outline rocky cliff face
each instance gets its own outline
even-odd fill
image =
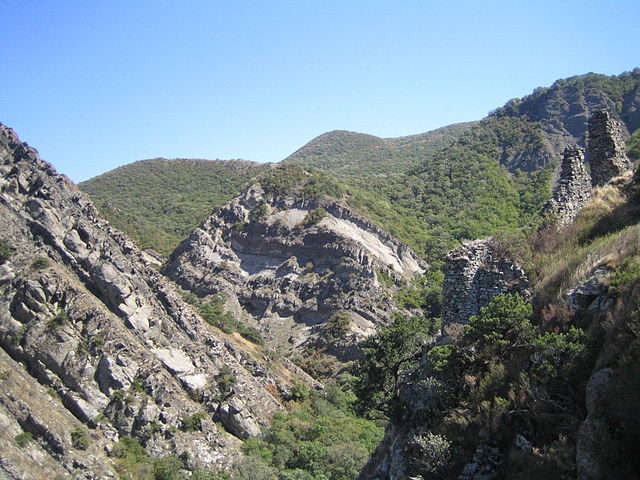
[[[613,178],[621,175],[632,168],[631,163],[627,157],[622,124],[613,118],[607,110],[598,110],[593,113],[589,123],[589,134],[588,145],[589,161],[591,169],[592,186],[603,186]]]
[[[560,225],[565,225],[571,223],[587,202],[591,196],[591,179],[584,165],[584,150],[576,146],[569,146],[564,151],[558,183],[554,189],[553,196],[545,206],[543,210],[546,214],[551,215],[556,223]]]
[[[632,72],[625,73],[617,77],[608,77],[601,75],[591,74],[559,80],[548,88],[538,88],[532,94],[520,99],[514,99],[496,111],[496,115],[503,115],[526,118],[532,122],[538,122],[544,135],[544,141],[552,158],[560,155],[568,145],[577,144],[586,148],[586,138],[589,127],[589,119],[593,112],[602,109],[615,113],[614,117],[622,121],[623,132],[631,132],[636,130],[640,124],[640,83],[640,70],[636,69]]]
[[[239,347],[240,342],[206,325],[176,293],[172,285],[148,264],[134,244],[100,218],[90,201],[68,179],[59,175],[8,128],[0,124],[0,228],[3,252],[0,268],[0,408],[0,476],[11,478],[44,478],[44,474],[58,473],[61,478],[115,478],[114,466],[106,454],[123,435],[133,435],[146,445],[147,450],[157,456],[190,452],[192,461],[224,467],[238,457],[239,438],[256,434],[281,407],[278,393],[287,390],[287,383],[272,375],[257,353]],[[35,438],[21,449],[15,438]],[[235,379],[223,386],[220,380],[224,376]],[[88,441],[78,443],[80,432]]]
[[[336,315],[342,315],[342,331],[332,353],[344,360],[353,357],[356,342],[374,331],[375,325],[386,320],[397,308],[385,294],[395,281],[407,280],[424,271],[426,265],[405,245],[393,239],[369,222],[338,203],[325,199],[299,199],[292,196],[276,197],[266,194],[260,185],[253,185],[239,197],[217,211],[177,249],[163,272],[185,288],[201,296],[223,292],[230,299],[228,307],[249,323],[260,329],[271,347],[291,351],[324,341]]]
[[[482,307],[487,305],[491,298],[501,293],[517,292],[527,296],[528,280],[526,274],[517,263],[500,252],[500,248],[495,240],[488,238],[465,243],[452,251],[447,255],[445,267],[445,278],[443,284],[443,325],[468,323],[468,319],[479,312]]]

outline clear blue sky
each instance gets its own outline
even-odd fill
[[[280,161],[315,136],[332,129],[346,129],[387,137],[419,133],[452,123],[479,119],[511,98],[525,95],[560,78],[590,72],[617,74],[640,66],[640,0],[469,1],[231,0],[222,1],[100,0],[0,0],[0,121],[12,127],[60,171],[78,182],[134,160],[157,157],[242,158],[258,161]]]

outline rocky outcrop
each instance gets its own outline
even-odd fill
[[[63,478],[115,478],[114,469],[106,454],[123,434],[136,436],[154,456],[191,452],[190,458],[205,465],[225,468],[239,456],[239,438],[256,434],[282,406],[277,393],[286,391],[288,382],[271,374],[261,357],[203,322],[176,292],[172,284],[151,267],[133,243],[101,218],[85,195],[38,156],[36,151],[21,142],[12,130],[0,124],[0,229],[3,247],[0,283],[0,421],[8,429],[0,437],[0,477],[5,474],[12,478],[43,478],[33,464],[50,465],[49,472],[59,472]],[[218,387],[218,379],[223,372],[235,378],[231,393]],[[21,432],[35,439],[23,451],[13,438]],[[88,448],[74,446],[74,431],[86,432]]]
[[[607,392],[607,388],[614,371],[610,368],[604,368],[594,372],[589,379],[586,389],[586,399],[587,417],[580,426],[577,437],[576,450],[576,463],[578,471],[578,480],[603,480],[608,478],[606,462],[610,453],[605,446],[614,445],[612,433],[610,429],[610,423],[602,406],[606,401],[605,396]]]
[[[524,118],[539,125],[542,131],[542,140],[548,155],[546,159],[540,157],[541,152],[526,151],[513,153],[528,161],[523,162],[516,158],[516,162],[506,163],[512,171],[517,168],[529,171],[544,164],[544,160],[550,160],[561,155],[566,147],[573,144],[586,147],[587,134],[589,126],[589,120],[593,112],[599,109],[605,109],[611,112],[618,112],[627,130],[631,133],[640,126],[640,84],[640,68],[612,77],[595,74],[590,74],[558,80],[549,88],[537,88],[533,93],[520,99],[512,99],[504,107],[497,109],[493,115]],[[602,87],[603,83],[610,81],[621,86],[620,96],[609,93]]]
[[[556,224],[565,225],[573,221],[573,220],[591,197],[591,179],[584,165],[584,150],[576,146],[568,146],[564,151],[559,178],[550,201],[546,204],[543,210],[546,214],[551,216]]]
[[[501,293],[517,292],[528,296],[528,279],[521,267],[512,259],[502,253],[496,241],[490,238],[467,242],[447,254],[445,268],[445,278],[443,284],[443,325],[467,323],[470,317],[479,313],[480,309],[488,304],[493,297]]]
[[[349,317],[340,336],[340,345],[333,345],[333,353],[344,360],[353,358],[355,343],[373,332],[377,323],[384,322],[397,308],[385,293],[397,282],[410,279],[422,272],[426,266],[410,249],[346,207],[327,199],[267,195],[258,183],[247,189],[242,195],[218,210],[177,249],[163,272],[183,287],[201,296],[224,292],[229,300],[228,306],[235,314],[262,331],[269,345],[284,351],[293,351],[320,342],[326,342],[326,330],[331,319],[340,314]]]
[[[593,186],[602,186],[608,183],[611,179],[631,170],[632,166],[626,154],[623,128],[620,122],[613,118],[607,110],[596,110],[590,118],[589,125],[588,149],[592,183]]]

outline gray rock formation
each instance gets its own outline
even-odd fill
[[[614,299],[607,295],[610,277],[612,270],[605,266],[596,266],[590,273],[589,277],[574,288],[568,291],[565,296],[567,304],[572,311],[598,313],[603,313],[610,309],[614,303]]]
[[[586,147],[585,141],[591,112],[600,109],[620,112],[620,118],[624,123],[629,132],[636,130],[640,124],[640,69],[635,68],[632,72],[625,73],[617,77],[606,77],[602,75],[590,74],[556,81],[550,88],[537,88],[531,95],[509,101],[505,106],[497,110],[495,115],[525,118],[538,124],[542,130],[543,148],[533,145],[514,151],[512,143],[508,142],[509,148],[500,160],[513,171],[516,167],[529,172],[544,165],[549,161],[560,156],[567,146],[574,144]],[[610,94],[601,87],[603,78],[617,81],[624,78],[628,86],[623,88],[620,96]],[[617,104],[622,99],[622,105]]]
[[[498,467],[501,461],[500,449],[483,444],[477,447],[472,460],[464,468],[457,480],[492,480],[498,476]]]
[[[613,372],[611,368],[604,368],[594,372],[589,379],[586,389],[586,405],[588,414],[578,431],[576,447],[576,463],[578,471],[578,480],[603,480],[608,478],[606,462],[609,453],[607,446],[614,445],[612,434],[606,413],[601,406],[605,399],[607,386],[611,379]]]
[[[221,338],[219,332],[201,320],[176,292],[172,284],[151,267],[133,243],[100,218],[91,202],[68,179],[59,175],[8,128],[0,124],[0,236],[11,253],[0,263],[0,444],[0,478],[42,478],[57,473],[63,478],[115,478],[116,474],[107,454],[121,435],[135,435],[154,456],[191,452],[191,458],[205,465],[225,468],[239,456],[240,438],[256,434],[282,406],[276,392],[285,392],[294,375],[287,380],[273,375],[254,350],[244,350],[241,342]],[[220,393],[217,380],[223,368],[231,371],[237,380],[230,395]],[[85,449],[74,447],[73,432],[79,429],[87,433],[90,445]],[[23,449],[16,444],[14,437],[25,431],[36,439]],[[200,428],[190,432],[186,426],[194,415],[201,419]]]
[[[467,323],[470,317],[479,313],[480,309],[488,304],[493,297],[501,293],[517,292],[528,296],[528,280],[522,268],[513,260],[501,253],[498,244],[491,237],[466,243],[455,249],[447,255],[445,267],[445,278],[443,284],[443,325]]]
[[[608,183],[611,179],[631,170],[632,166],[626,154],[623,128],[620,122],[613,118],[607,110],[596,110],[591,116],[589,124],[588,151],[592,182],[592,186],[602,186]]]
[[[554,190],[552,197],[542,210],[548,215],[552,215],[555,224],[564,225],[572,222],[573,220],[588,201],[591,196],[591,179],[584,165],[584,150],[576,146],[569,146],[564,150],[559,179]]]
[[[270,196],[258,185],[253,185],[237,198],[218,210],[177,249],[163,272],[183,287],[201,296],[223,292],[229,300],[228,308],[261,331],[271,347],[290,352],[325,341],[328,321],[339,313],[348,315],[350,324],[338,342],[332,344],[330,353],[343,360],[351,359],[357,352],[355,343],[374,332],[377,323],[386,321],[397,308],[386,293],[395,281],[407,280],[424,271],[426,265],[410,249],[346,207],[329,200]]]

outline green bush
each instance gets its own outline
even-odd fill
[[[413,462],[418,464],[421,469],[430,473],[436,473],[448,464],[451,454],[451,442],[441,435],[433,434],[431,431],[424,434],[414,436],[411,443],[414,451],[412,457]]]
[[[634,132],[627,140],[627,153],[630,159],[634,161],[640,160],[640,129]]]
[[[481,351],[503,354],[510,349],[531,345],[535,336],[535,329],[530,320],[533,313],[531,305],[519,294],[502,294],[494,297],[489,304],[481,309],[479,314],[470,318],[470,324],[465,328],[464,343],[475,343]]]
[[[220,370],[219,374],[215,376],[216,383],[221,396],[221,400],[227,397],[232,391],[237,382],[237,378],[231,369],[231,368],[225,365]]]
[[[265,341],[261,334],[256,328],[246,325],[239,321],[231,314],[224,311],[225,297],[221,294],[215,294],[209,301],[201,302],[195,296],[189,297],[195,304],[202,318],[210,324],[215,326],[228,334],[238,332],[241,336],[250,341],[259,345],[264,345]]]
[[[69,317],[66,311],[61,310],[51,319],[50,319],[46,327],[51,330],[55,330],[63,326],[69,321]]]
[[[304,401],[308,399],[311,393],[310,388],[308,384],[302,381],[296,381],[291,388],[291,399],[298,402]]]
[[[87,450],[90,444],[90,438],[88,433],[83,427],[78,427],[70,432],[71,441],[73,446],[78,449],[83,450]]]
[[[23,447],[24,447],[30,442],[34,441],[33,433],[29,432],[22,432],[14,437],[14,439],[18,445],[18,446]]]
[[[4,239],[0,238],[0,264],[2,264],[6,262],[13,254],[15,250],[11,245],[9,242]]]
[[[325,324],[324,330],[328,341],[337,341],[343,338],[349,331],[352,321],[350,316],[347,311],[342,310],[332,315],[328,322]]]
[[[393,279],[386,271],[382,269],[376,268],[375,271],[376,277],[378,281],[383,287],[388,288],[392,287],[395,283]]]
[[[150,457],[136,438],[129,436],[125,436],[120,438],[113,450],[113,455],[117,460],[117,471],[122,480],[223,480],[223,477],[206,470],[199,469],[193,470],[193,475],[183,472],[185,468],[185,460],[180,456],[169,456],[158,458]]]
[[[305,226],[312,226],[317,224],[323,220],[328,214],[328,213],[324,208],[320,207],[315,209],[308,212],[305,217],[302,223]]]
[[[32,263],[31,268],[35,270],[41,270],[46,268],[50,265],[50,261],[48,257],[39,257]]]
[[[382,428],[371,421],[359,418],[346,406],[349,402],[343,403],[346,393],[337,393],[335,384],[331,395],[313,392],[303,401],[296,402],[291,412],[276,414],[269,428],[262,439],[254,438],[245,441],[244,450],[250,460],[248,464],[259,470],[265,479],[351,480],[356,477],[378,444],[382,436]],[[231,478],[254,478],[242,473]],[[338,400],[339,406],[329,399]]]
[[[396,292],[396,300],[401,307],[413,309],[421,309],[427,317],[440,317],[442,306],[442,283],[444,279],[444,274],[441,270],[437,269],[428,271],[425,275],[420,276]]]
[[[640,263],[634,258],[626,258],[620,265],[611,278],[610,283],[610,293],[613,295],[621,295],[629,287],[636,283],[640,280]]]
[[[199,412],[182,419],[180,428],[182,431],[189,432],[202,431],[202,420],[208,417],[206,412]]]
[[[263,202],[258,203],[253,209],[251,213],[253,219],[257,220],[261,220],[267,217],[270,211],[269,206]]]

